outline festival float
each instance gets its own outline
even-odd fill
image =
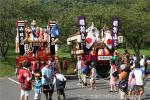
[[[110,30],[105,26],[101,29],[99,31],[94,25],[94,23],[92,23],[90,27],[86,29],[86,26],[85,17],[81,16],[78,19],[79,32],[76,32],[78,33],[72,35],[67,38],[67,44],[70,46],[71,54],[76,60],[78,56],[82,56],[82,59],[88,61],[89,63],[94,62],[95,62],[96,70],[97,68],[97,73],[102,77],[106,77],[108,76],[108,72],[110,68],[110,59],[111,59],[113,55],[116,50],[119,43],[122,43],[123,39],[123,37],[122,36],[118,36],[118,22],[117,18],[113,18],[112,21],[112,31]]]
[[[51,59],[51,58],[56,60],[56,63],[58,63],[58,58],[57,51],[58,51],[57,47],[58,43],[59,31],[57,23],[54,21],[49,21],[47,26],[45,27],[47,28],[38,27],[36,21],[37,20],[33,20],[30,27],[27,26],[27,22],[23,20],[20,20],[16,21],[16,28],[17,32],[16,34],[16,38],[15,45],[16,43],[15,51],[18,55],[18,57],[16,59],[16,66],[20,66],[21,62],[28,61],[30,61],[32,63],[32,67],[38,67],[39,64],[41,68],[43,65],[44,67],[44,63],[47,63],[45,62]]]

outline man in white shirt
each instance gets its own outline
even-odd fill
[[[142,55],[141,57],[140,64],[141,68],[145,71],[145,59]]]
[[[82,69],[84,66],[84,60],[83,62],[82,57],[78,57],[78,59],[76,60],[78,60],[76,64],[76,69],[74,70],[78,72],[78,79],[81,85],[82,83],[82,78],[81,77],[82,73]]]
[[[132,77],[136,78],[135,79],[135,84],[136,92],[138,96],[138,100],[142,100],[140,99],[144,92],[144,78],[145,76],[144,71],[141,67],[140,69],[140,64],[137,64],[137,66],[133,73],[132,72]]]
[[[66,98],[64,90],[66,84],[66,80],[68,80],[64,77],[65,76],[59,73],[58,72],[57,70],[54,78],[53,83],[53,84],[57,84],[56,85],[57,90],[58,100],[60,100],[60,95],[64,95],[63,96],[65,100]]]

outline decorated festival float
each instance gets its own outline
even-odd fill
[[[102,77],[106,77],[108,76],[108,72],[110,68],[110,60],[114,54],[115,52],[116,54],[118,44],[123,42],[123,38],[122,36],[118,36],[118,22],[117,18],[113,18],[112,21],[112,31],[110,30],[105,26],[101,29],[99,31],[94,25],[94,23],[92,23],[90,27],[86,29],[86,26],[85,17],[82,16],[78,18],[78,20],[79,32],[73,35],[68,37],[67,40],[67,44],[70,46],[71,50],[71,54],[76,60],[78,56],[82,56],[82,59],[88,61],[89,63],[94,62],[95,62],[96,70],[97,68],[97,73]],[[115,57],[112,58],[115,59]]]
[[[16,65],[17,67],[21,66],[21,62],[28,61],[30,61],[32,65],[31,64],[32,70],[32,72],[39,70],[45,65],[46,61],[53,59],[58,63],[58,57],[57,53],[58,49],[57,49],[59,33],[58,26],[56,22],[54,21],[49,21],[47,26],[45,27],[47,28],[42,28],[37,26],[36,20],[33,20],[30,27],[27,26],[26,21],[22,20],[18,20],[16,23],[16,27],[17,31],[16,36],[16,47],[15,51],[18,55],[18,57],[16,59]]]

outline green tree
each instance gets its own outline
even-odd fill
[[[142,45],[144,42],[145,37],[143,36],[148,35],[150,35],[150,12],[145,11],[145,4],[149,2],[142,1],[136,4],[132,5],[131,6],[131,7],[123,12],[120,16],[121,16],[120,18],[121,26],[120,24],[121,28],[121,31],[125,37],[127,41],[125,42],[128,42],[133,49],[138,58],[139,58],[140,54],[140,51],[142,47]],[[146,8],[147,10],[147,7]]]

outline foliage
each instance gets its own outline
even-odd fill
[[[0,27],[1,27],[0,32],[0,34],[5,33],[7,33],[9,42],[14,42],[15,37],[16,33],[15,24],[16,20],[22,19],[23,20],[27,20],[27,25],[30,26],[30,23],[32,19],[36,19],[39,27],[46,27],[48,21],[52,19],[56,20],[59,26],[61,31],[61,35],[60,40],[64,43],[66,43],[66,39],[68,35],[76,33],[78,31],[77,20],[78,16],[82,15],[86,17],[86,21],[87,25],[86,28],[90,26],[93,21],[98,29],[101,29],[104,25],[105,24],[111,29],[112,24],[111,21],[112,17],[115,16],[119,19],[120,22],[119,27],[120,25],[119,30],[125,37],[127,44],[134,49],[135,49],[135,52],[139,52],[140,48],[150,48],[150,5],[149,7],[150,1],[148,0],[0,0],[0,18],[1,22]]]
[[[7,33],[2,33],[4,34],[0,35],[0,50],[3,60],[6,61],[6,57],[9,47],[8,41],[8,37]]]

